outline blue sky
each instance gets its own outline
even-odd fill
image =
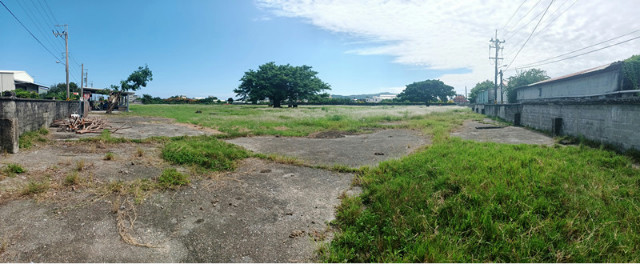
[[[69,24],[71,81],[80,81],[80,63],[84,63],[94,87],[107,87],[124,79],[139,66],[147,64],[154,74],[154,80],[137,93],[163,97],[181,94],[193,97],[216,96],[223,99],[234,96],[232,90],[237,87],[244,72],[272,60],[279,64],[310,65],[332,88],[331,93],[340,95],[401,91],[404,85],[417,81],[438,78],[455,87],[458,93],[465,93],[463,88],[493,77],[493,68],[488,59],[488,42],[496,29],[504,25],[504,36],[510,36],[504,56],[506,63],[531,31],[536,18],[542,13],[545,4],[527,0],[519,10],[519,1],[460,2],[440,1],[306,1],[268,0],[224,1],[220,0],[88,1],[46,0],[0,0],[53,52],[62,58],[64,41],[51,33],[55,23]],[[548,56],[583,47],[604,38],[620,35],[640,26],[634,15],[638,2],[634,0],[607,1],[608,7],[599,7],[597,12],[584,1],[569,6],[571,0],[554,2],[547,18],[540,25],[546,29],[533,37],[514,65],[530,63]],[[0,6],[0,47],[4,52],[0,59],[0,70],[26,70],[39,83],[48,85],[65,81],[64,66],[35,41],[4,8]],[[545,68],[552,75],[568,73],[626,58],[637,52],[637,42],[620,46],[573,60],[566,64],[558,63]],[[625,21],[624,14],[603,16],[608,9],[631,13]],[[47,14],[47,6],[51,8],[54,18]],[[618,22],[626,27],[611,27]],[[554,45],[554,53],[546,45]],[[604,31],[596,34],[598,26]],[[501,7],[489,10],[486,6]],[[508,19],[512,13],[516,19]]]

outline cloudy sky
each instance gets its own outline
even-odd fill
[[[139,65],[148,64],[154,73],[154,81],[140,92],[163,97],[179,94],[195,97],[214,95],[222,98],[231,97],[244,72],[270,61],[280,64],[309,65],[319,72],[319,77],[332,86],[332,93],[341,95],[384,92],[400,92],[406,84],[427,79],[439,79],[452,86],[461,94],[483,80],[493,80],[494,65],[490,59],[489,40],[498,32],[498,39],[505,41],[500,56],[505,58],[499,64],[505,71],[506,78],[524,66],[537,66],[553,77],[621,60],[640,52],[640,28],[640,20],[637,15],[640,5],[638,0],[583,1],[573,0],[542,0],[396,1],[352,0],[348,1],[276,0],[238,1],[171,0],[141,1],[1,0],[44,45],[38,43],[4,7],[0,6],[0,34],[12,37],[0,43],[0,48],[9,52],[0,58],[0,70],[27,70],[39,83],[48,84],[64,81],[64,68],[55,62],[60,56],[64,44],[50,33],[56,23],[69,23],[72,79],[79,81],[81,62],[89,69],[89,80],[96,87],[106,87],[123,79]]]

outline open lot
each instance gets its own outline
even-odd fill
[[[106,117],[118,128],[122,123],[132,127],[111,135],[93,135],[93,139],[80,139],[75,135],[52,132],[45,136],[49,140],[17,154],[2,156],[0,188],[0,261],[9,262],[204,262],[421,261],[595,261],[639,261],[640,218],[638,186],[640,173],[630,158],[609,151],[580,146],[556,147],[551,138],[519,128],[502,127],[500,136],[492,136],[495,129],[475,131],[475,124],[485,125],[482,117],[459,107],[301,107],[295,110],[248,106],[155,105],[134,107],[130,114]],[[164,174],[172,170],[188,177],[188,181],[168,185]],[[9,173],[9,164],[19,164],[27,172]],[[462,139],[487,139],[495,142],[478,142]]]

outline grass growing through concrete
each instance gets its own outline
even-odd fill
[[[26,132],[21,135],[20,134],[19,143],[19,148],[23,149],[27,149],[31,148],[34,144],[35,142],[39,142],[44,143],[48,141],[47,137],[45,136],[49,134],[49,130],[46,128],[41,128],[41,129],[34,131]]]
[[[210,136],[198,136],[194,137],[181,137],[173,138],[166,143],[162,151],[162,155],[164,159],[176,164],[185,165],[193,165],[198,166],[207,170],[218,171],[227,171],[235,169],[235,161],[241,159],[249,157],[249,153],[239,146],[227,143]]]
[[[26,171],[20,164],[10,163],[6,165],[6,166],[3,170],[4,173],[9,177],[14,177],[17,175],[15,174],[25,173]]]
[[[187,175],[183,174],[179,172],[174,168],[171,168],[163,170],[162,174],[158,179],[158,183],[161,187],[166,188],[173,188],[189,184],[190,182]]]
[[[640,258],[640,192],[640,172],[633,168],[630,158],[604,150],[585,147],[552,147],[471,142],[448,137],[448,130],[461,119],[449,114],[438,115],[410,122],[414,126],[423,127],[434,134],[434,144],[425,150],[400,160],[384,162],[378,167],[367,171],[358,179],[363,188],[362,196],[345,198],[338,210],[335,223],[340,230],[330,245],[323,249],[324,260],[330,262],[625,262],[638,262]]]

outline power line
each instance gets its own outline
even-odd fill
[[[578,57],[584,55],[588,54],[605,49],[611,47],[615,46],[629,42],[633,40],[640,39],[640,36],[638,36],[633,38],[619,42],[600,48],[583,53],[579,54],[569,57],[557,60],[539,64],[522,67],[518,67],[519,69],[537,67],[566,60]]]
[[[536,34],[536,36],[547,29],[550,26],[560,17],[574,6],[577,2],[577,0],[574,0],[574,1],[571,5],[561,12],[556,16],[552,18],[550,22]],[[557,10],[556,8],[556,12],[563,6],[561,5]],[[551,14],[551,16],[555,14],[555,12]],[[565,3],[567,3],[566,1]],[[564,6],[564,3],[563,4]]]
[[[27,28],[3,2],[0,0],[0,4],[2,4],[5,8],[16,20],[39,44],[57,60],[61,60],[56,56],[55,56],[53,52],[52,52]]]
[[[534,5],[533,7],[529,9],[526,14],[519,19],[514,25],[514,30],[515,30],[515,27],[524,19],[535,9],[542,0],[538,0]],[[516,34],[522,27],[521,26],[518,30],[514,31],[510,30],[507,29],[507,31],[511,32],[515,32],[512,34]]]
[[[529,20],[526,24],[524,24],[516,29],[515,31],[506,38],[506,41],[508,41],[512,38],[516,36],[522,30],[526,28],[534,21],[544,13],[545,12],[540,12]],[[524,17],[523,18],[524,20]]]
[[[523,67],[530,65],[538,64],[547,61],[562,57],[568,55],[597,46],[604,43],[630,35],[634,33],[640,32],[640,29],[627,33],[610,39],[609,39],[589,46],[566,53],[559,55],[535,62],[526,64]]]
[[[46,30],[38,23],[34,17],[38,17],[37,15],[33,15],[31,14],[32,10],[31,11],[32,8],[25,7],[26,3],[25,2],[24,6],[22,1],[17,1],[17,3],[22,10],[23,10],[27,17],[32,23],[36,30],[38,32],[42,35],[39,36],[44,39],[54,50],[59,49],[57,50],[61,49],[60,46],[56,46],[54,41],[47,37]]]
[[[517,57],[522,50],[531,38],[533,34],[534,34],[540,23],[544,17],[551,6],[553,4],[554,0],[551,0],[549,4],[542,15],[542,16],[534,28],[529,36],[518,51],[512,60],[508,65],[506,68],[507,69],[510,67]]]
[[[41,1],[36,0],[38,3],[40,7],[43,11],[43,14],[44,12],[46,18],[47,18],[49,23],[53,25],[57,24],[56,23],[54,19],[52,18],[50,14],[42,3]]]
[[[54,14],[51,10],[48,4],[45,0],[43,0],[46,7],[48,11],[51,15],[51,16],[53,19],[55,23],[55,24],[59,24]]]
[[[508,24],[513,18],[517,13],[523,5],[523,4],[527,2],[529,0],[524,0],[518,7],[515,11],[503,26],[502,29],[503,30],[505,29]]]

